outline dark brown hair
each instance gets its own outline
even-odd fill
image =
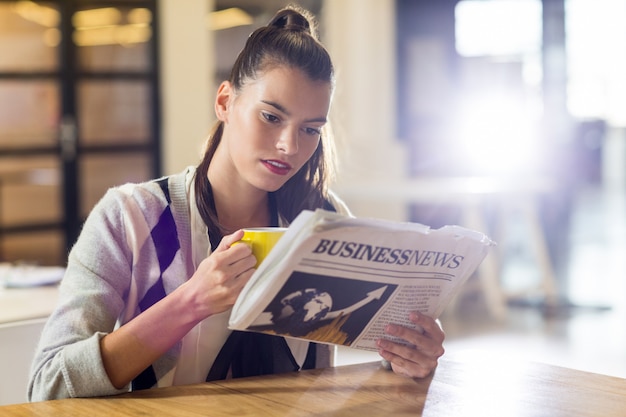
[[[319,41],[315,20],[309,12],[296,6],[289,6],[278,11],[268,24],[255,30],[249,37],[233,66],[229,80],[235,90],[239,91],[248,81],[256,79],[260,73],[277,66],[285,66],[300,69],[313,81],[325,81],[334,86],[334,69],[328,52]],[[328,185],[335,171],[334,147],[329,126],[325,125],[323,129],[318,147],[305,165],[284,185],[274,193],[278,214],[289,223],[304,209],[315,209],[327,206],[328,196]],[[209,165],[221,140],[224,124],[219,120],[212,128],[203,157],[197,168],[195,183],[196,200],[201,216],[209,228],[209,232],[222,234],[214,204],[210,185],[206,177]]]

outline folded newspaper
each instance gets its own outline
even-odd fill
[[[416,223],[350,217],[323,210],[301,212],[252,276],[235,303],[229,321],[230,329],[260,332],[375,351],[377,339],[383,337],[385,324],[392,323],[415,327],[409,320],[409,312],[417,310],[436,319],[486,256],[493,242],[483,233],[458,226],[446,226],[436,229]]]

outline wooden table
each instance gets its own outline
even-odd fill
[[[623,417],[626,412],[626,379],[595,374],[543,364],[511,362],[503,363],[464,363],[444,359],[432,377],[419,380],[402,377],[381,368],[378,362],[280,375],[232,380],[143,391],[105,398],[60,400],[0,407],[0,416],[114,416],[118,417],[131,416],[318,416],[325,415],[366,417],[373,416],[522,416],[571,417],[582,416]]]

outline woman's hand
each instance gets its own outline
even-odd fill
[[[241,230],[223,238],[217,249],[201,262],[193,276],[184,284],[121,327],[101,339],[100,345],[103,364],[113,386],[119,389],[125,386],[143,370],[161,356],[194,327],[198,322],[211,315],[225,311],[231,307],[245,284],[253,274],[256,261],[249,246],[244,244],[232,245],[244,236]]]
[[[193,276],[187,283],[186,291],[191,291],[193,302],[193,308],[196,308],[201,319],[227,310],[233,306],[242,289],[254,272],[256,261],[249,246],[245,244],[234,244],[243,237],[243,231],[239,230],[231,235],[224,236],[216,250],[201,262]]]
[[[417,325],[417,330],[393,324],[386,325],[385,332],[390,335],[407,341],[411,346],[395,343],[389,340],[383,339],[378,339],[379,354],[390,363],[394,372],[411,377],[423,378],[432,373],[437,366],[438,360],[444,353],[443,343],[445,336],[444,332],[435,320],[418,312],[412,312],[408,318]]]

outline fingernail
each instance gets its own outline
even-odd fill
[[[389,334],[393,335],[397,334],[398,330],[397,326],[393,324],[388,324],[385,329],[385,332]]]

